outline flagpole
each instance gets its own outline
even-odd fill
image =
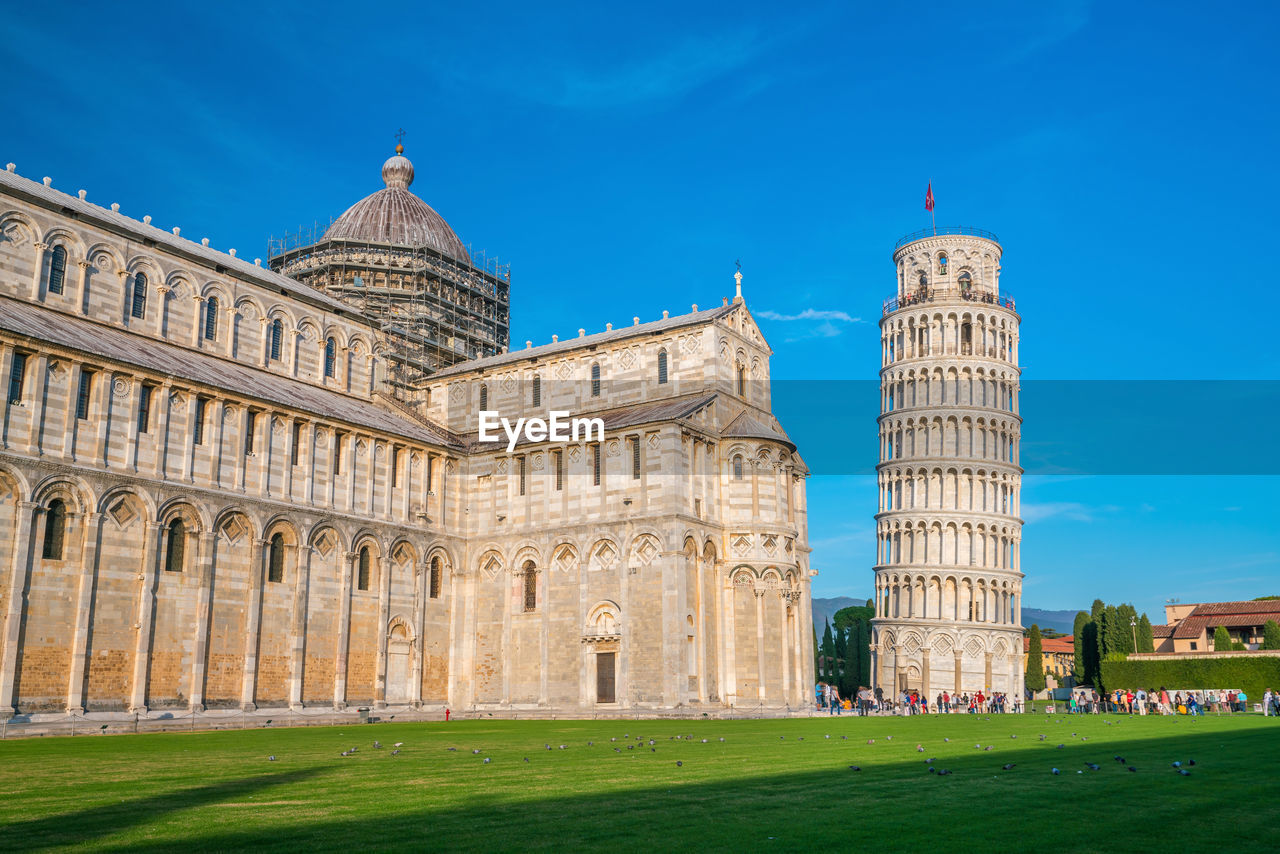
[[[936,236],[936,214],[933,207],[936,207],[936,203],[930,207],[932,227],[933,231],[933,235]],[[931,189],[931,177],[928,182]]]

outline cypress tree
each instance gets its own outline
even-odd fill
[[[1091,619],[1088,613],[1082,611],[1077,613],[1074,621],[1073,630],[1074,658],[1073,671],[1078,681],[1086,681],[1086,659],[1084,635],[1085,628]]]
[[[1137,632],[1138,646],[1136,652],[1143,653],[1152,653],[1155,651],[1154,646],[1154,638],[1152,625],[1145,611],[1139,620]]]
[[[813,635],[813,645],[815,670],[814,668],[815,679],[821,679],[821,648],[818,642],[818,638],[816,632],[816,624],[811,627]]]
[[[834,644],[831,627],[829,618],[826,621],[822,643],[822,655],[824,659],[824,664],[823,675],[829,683],[832,679],[835,653]]]
[[[1217,626],[1214,632],[1213,639],[1214,651],[1228,651],[1232,650],[1232,642],[1228,631],[1225,626]]]
[[[871,655],[870,651],[871,627],[869,620],[860,620],[857,625],[858,632],[857,639],[857,644],[860,650],[860,668],[857,681],[860,686],[871,687]]]
[[[1130,631],[1127,621],[1123,623],[1117,606],[1107,605],[1104,611],[1104,618],[1101,633],[1102,638],[1101,647],[1101,657],[1104,658],[1111,653],[1124,652],[1127,645],[1124,640]]]
[[[1098,620],[1091,620],[1084,626],[1083,633],[1085,659],[1084,682],[1101,691],[1100,654],[1100,647],[1099,638],[1100,628]]]
[[[1280,650],[1280,625],[1274,620],[1268,620],[1264,625],[1264,639],[1261,648],[1265,650]]]
[[[1043,691],[1047,685],[1043,666],[1042,649],[1042,634],[1037,624],[1033,624],[1030,630],[1025,677],[1027,689],[1034,692]]]
[[[847,635],[843,628],[837,627],[834,633],[834,650],[835,664],[833,672],[834,683],[840,691],[842,698],[845,694],[845,687],[847,667]]]

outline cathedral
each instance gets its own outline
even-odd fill
[[[225,711],[288,712],[334,720],[369,708],[425,716],[454,713],[507,715],[784,713],[809,704],[814,675],[804,461],[771,410],[768,346],[738,290],[720,304],[511,350],[509,271],[472,256],[442,217],[409,190],[414,167],[400,150],[382,168],[384,186],[307,241],[274,244],[266,265],[169,231],[18,173],[13,163],[0,173],[0,387],[6,391],[0,433],[0,719],[55,720],[75,716],[214,719]],[[566,439],[543,430],[490,442],[481,428],[481,412],[528,424],[567,413],[599,427]]]

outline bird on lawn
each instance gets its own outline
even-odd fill
[[[529,761],[528,757],[524,757],[523,761],[526,763],[530,762]]]
[[[1091,770],[1095,771],[1100,770],[1100,765],[1093,763],[1086,763],[1086,767],[1087,767]]]
[[[1058,768],[1055,767],[1051,769],[1051,773],[1056,776],[1056,775],[1060,775],[1060,772]]]
[[[1128,766],[1127,770],[1131,772],[1135,772],[1136,773],[1137,771],[1136,767],[1130,766]]]
[[[678,760],[676,763],[677,767],[682,767],[683,762]]]
[[[937,769],[931,766],[927,769],[929,773],[933,773],[935,774],[937,773]]]
[[[1007,763],[1001,767],[1005,770],[1010,770],[1015,767],[1016,763]]]
[[[446,749],[450,752],[456,752],[458,748],[454,747],[451,747]]]
[[[954,772],[947,769],[942,769],[938,771],[939,776],[950,775]]]
[[[926,763],[931,765],[936,761],[936,757],[930,757],[925,760]]]
[[[1178,769],[1178,773],[1182,776],[1190,776],[1191,772],[1186,769]]]
[[[1181,761],[1175,761],[1171,764],[1173,768],[1180,768],[1182,764]]]
[[[1056,749],[1062,749],[1066,746],[1063,744],[1059,744]]]
[[[849,769],[856,772],[861,770],[860,766],[852,765],[849,768]]]
[[[947,743],[949,743],[950,739],[948,738],[944,738],[944,742]]]
[[[489,764],[491,760],[489,757],[485,757],[483,761],[485,765],[486,764]]]
[[[403,742],[397,742],[395,743],[394,743],[393,747],[397,748],[401,748],[403,746]]]
[[[276,757],[274,755],[270,755],[267,760],[272,762],[276,761]]]
[[[1191,766],[1195,766],[1196,765],[1196,761],[1194,759],[1190,759],[1188,764]]]
[[[1114,758],[1117,763],[1122,764],[1126,764],[1126,760],[1122,757],[1117,755]]]
[[[720,737],[719,740],[721,743],[725,742],[725,738],[724,737]],[[1194,764],[1193,762],[1192,764]]]
[[[381,743],[379,741],[375,740],[373,744],[374,749],[381,749],[382,747]]]
[[[390,755],[395,756],[400,754],[401,750],[397,748],[391,751]]]
[[[473,749],[472,751],[473,755],[479,755],[481,751],[478,749]]]

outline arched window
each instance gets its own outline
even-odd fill
[[[739,364],[737,367],[737,394],[740,396],[745,396],[745,384],[746,370],[743,365]]]
[[[971,289],[972,283],[972,277],[968,271],[961,273],[958,280],[962,291],[966,293]]]
[[[431,561],[429,594],[430,598],[435,599],[440,598],[441,580],[441,572],[440,559],[434,556]]]
[[[536,407],[541,405],[541,381],[540,376],[534,376],[532,382],[532,405]]]
[[[48,283],[48,292],[54,294],[62,294],[64,290],[64,284],[67,255],[65,247],[58,245],[53,248],[51,259]]]
[[[275,532],[270,539],[269,556],[268,581],[275,583],[283,582],[284,566],[284,553],[285,547],[283,534]]]
[[[141,319],[145,317],[148,279],[144,273],[138,272],[134,277],[134,283],[131,306],[131,313],[132,317]]]
[[[370,563],[371,563],[369,546],[365,546],[360,549],[358,561],[357,589],[363,591],[369,590],[370,584]]]
[[[919,285],[922,290],[926,289],[928,283],[927,274],[921,271],[919,278]]]
[[[666,350],[660,350],[658,356],[658,384],[666,384],[668,380],[668,359]]]
[[[216,340],[218,324],[218,314],[219,302],[217,297],[213,296],[208,298],[206,302],[203,334],[205,339],[211,341]]]
[[[270,359],[278,361],[281,359],[283,332],[283,325],[281,319],[276,319],[271,323],[270,344]]]
[[[599,397],[601,390],[601,371],[599,363],[593,363],[591,367],[591,397]]]
[[[741,480],[743,476],[743,459],[741,455],[735,455],[732,460],[733,472],[733,478],[736,480]]]
[[[533,561],[526,561],[523,567],[523,610],[528,613],[537,609],[537,572]]]
[[[169,572],[183,572],[185,557],[185,524],[181,518],[174,520],[169,524],[167,532],[167,543],[165,563],[165,570]]]
[[[488,396],[487,385],[481,384],[479,392],[479,407],[482,412],[488,409]]]
[[[66,518],[66,510],[64,502],[60,499],[54,499],[49,503],[46,513],[45,528],[42,552],[43,559],[62,560]]]
[[[940,273],[944,275],[947,273],[948,258],[945,253],[940,253],[938,257],[938,264]]]
[[[336,376],[336,343],[334,338],[330,337],[326,339],[324,355],[324,376],[328,378],[332,378]]]

